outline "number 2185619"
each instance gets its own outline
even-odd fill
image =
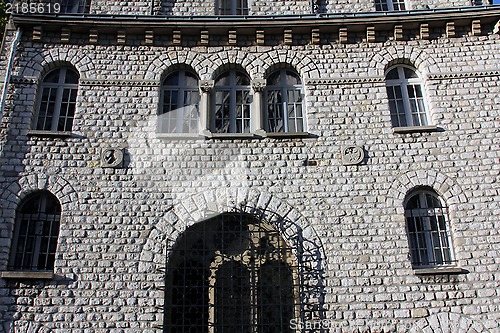
[[[61,5],[58,3],[36,3],[18,2],[13,3],[5,3],[5,12],[8,14],[57,14],[61,12]]]

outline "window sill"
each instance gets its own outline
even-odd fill
[[[28,136],[43,137],[65,138],[67,138],[72,136],[72,132],[68,131],[54,131],[34,130],[30,130],[27,134]]]
[[[255,134],[251,133],[214,133],[208,132],[210,133],[205,133],[206,138],[219,139],[253,139],[258,138]]]
[[[305,138],[310,137],[310,133],[306,132],[264,132],[263,136],[265,137],[272,138]]]
[[[171,139],[175,140],[180,139],[178,140],[187,139],[199,139],[204,137],[204,136],[197,133],[156,133],[156,138],[161,139]]]
[[[51,280],[55,277],[53,272],[30,271],[3,271],[5,272],[0,272],[0,278],[7,279],[12,279],[41,280]]]
[[[463,274],[467,274],[468,272],[469,271],[462,269],[464,268],[456,267],[435,267],[433,268],[414,268],[413,272],[414,272],[415,275],[446,275]]]
[[[410,133],[431,132],[437,132],[443,130],[441,129],[435,125],[430,125],[432,126],[414,126],[398,127],[394,127],[393,129],[393,133],[401,134]]]

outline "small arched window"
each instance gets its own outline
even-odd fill
[[[216,15],[249,15],[249,9],[248,0],[216,0]]]
[[[450,265],[454,263],[451,241],[448,224],[448,213],[447,209],[435,192],[430,189],[422,189],[413,192],[407,198],[405,202],[405,212],[406,226],[408,235],[411,259],[414,267],[428,267]]]
[[[16,221],[12,246],[9,269],[14,270],[47,271],[53,270],[58,240],[61,214],[61,207],[57,198],[47,191],[32,194],[25,198],[19,206],[16,212]]]
[[[210,119],[211,123],[210,128],[213,133],[250,133],[252,129],[251,126],[251,101],[250,78],[245,72],[233,69],[223,73],[216,78],[212,96],[212,113]]]
[[[64,13],[73,13],[71,14],[80,13],[89,13],[90,10],[91,0],[62,0],[61,3],[61,12]]]
[[[426,103],[424,95],[422,82],[418,75],[412,68],[405,66],[396,66],[388,71],[386,78],[386,84],[390,108],[392,125],[395,127],[418,126],[425,126],[429,125]]]
[[[77,95],[78,91],[79,75],[76,71],[68,67],[62,67],[49,72],[43,79],[41,85],[37,111],[34,126],[36,130],[49,131],[71,131],[75,112]]]
[[[282,69],[270,74],[267,79],[267,83],[265,92],[266,110],[265,114],[266,118],[266,124],[265,129],[269,132],[305,132],[305,120],[303,106],[303,92],[301,79],[296,72],[290,70]]]
[[[200,96],[198,84],[198,78],[196,74],[188,70],[180,70],[170,74],[164,79],[161,90],[161,101],[158,129],[160,133],[198,133],[199,125],[199,108]]]

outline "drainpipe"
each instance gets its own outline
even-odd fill
[[[21,28],[18,28],[16,32],[15,38],[12,43],[11,49],[6,70],[5,79],[3,88],[0,103],[0,119],[2,117],[6,101],[10,79],[16,51],[17,47],[18,47],[21,36]]]
[[[151,0],[151,6],[150,15],[153,16],[154,14],[154,8],[155,0]]]

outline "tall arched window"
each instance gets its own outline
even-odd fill
[[[13,270],[48,271],[53,270],[58,239],[61,214],[61,207],[57,198],[47,191],[32,194],[24,199],[19,206],[16,212],[16,224],[15,226],[9,268]]]
[[[216,15],[248,15],[249,11],[248,0],[216,0]]]
[[[50,72],[44,77],[41,84],[38,105],[34,127],[36,130],[51,131],[71,131],[75,112],[79,78],[79,73],[68,67],[61,67]]]
[[[296,72],[290,70],[282,69],[274,72],[269,75],[267,79],[267,83],[265,92],[266,110],[265,114],[266,118],[266,124],[265,129],[269,132],[305,132],[305,120],[303,106],[303,92],[301,79]]]
[[[183,333],[270,332],[291,333],[290,322],[296,317],[295,301],[298,297],[297,276],[297,266],[292,251],[274,228],[253,216],[242,213],[227,213],[197,224],[185,231],[170,251],[168,266],[165,308],[165,333]]]
[[[232,69],[225,72],[218,76],[216,80],[212,95],[212,106],[213,111],[210,118],[211,122],[210,128],[213,133],[251,133],[251,100],[250,79],[248,75],[242,71]]]
[[[64,13],[89,13],[90,10],[91,0],[62,0],[61,3],[61,12]]]
[[[412,68],[405,66],[396,66],[388,71],[386,75],[386,83],[392,124],[394,127],[417,126],[425,126],[429,125],[426,104],[421,80],[417,74]]]
[[[448,226],[448,214],[447,209],[434,191],[430,189],[419,189],[408,196],[405,202],[405,216],[412,263],[414,267],[430,267],[435,266],[450,265],[454,263],[453,254]]]
[[[164,79],[161,90],[161,100],[160,113],[158,125],[159,132],[164,133],[198,133],[199,127],[199,108],[200,96],[198,84],[198,78],[196,74],[189,70],[180,70],[170,74]]]

